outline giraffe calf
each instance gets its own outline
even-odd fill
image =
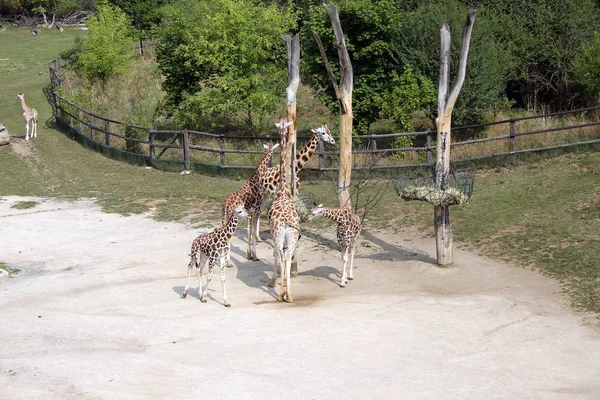
[[[208,287],[212,279],[212,272],[214,265],[218,264],[221,270],[221,278],[223,293],[223,301],[225,307],[231,307],[226,294],[225,275],[225,270],[226,262],[229,252],[229,242],[237,227],[240,218],[249,216],[243,207],[237,206],[225,224],[213,230],[212,232],[200,235],[193,241],[191,249],[191,258],[188,268],[188,276],[187,283],[183,292],[181,298],[185,299],[188,294],[192,270],[195,265],[197,271],[199,287],[199,291],[201,295],[200,301],[206,304]],[[208,260],[208,273],[206,285],[202,286],[202,270]]]
[[[343,264],[343,271],[340,286],[344,288],[349,280],[353,280],[353,261],[356,249],[362,230],[362,222],[360,216],[355,213],[349,208],[331,208],[325,207],[321,204],[315,204],[310,213],[302,221],[307,222],[318,216],[322,216],[330,219],[338,223],[337,232],[337,238],[341,253]],[[350,264],[349,274],[347,276],[346,269],[349,260]]]

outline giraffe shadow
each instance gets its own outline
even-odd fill
[[[213,278],[213,282],[211,284],[211,288],[209,288],[207,295],[207,302],[215,302],[223,306],[225,305],[222,299],[218,299],[213,296],[211,292],[215,292],[217,289],[212,288],[212,285],[216,283]],[[196,288],[190,285],[190,288],[187,295],[186,299],[181,300],[186,300],[190,298],[196,299],[194,301],[199,301],[201,297],[200,288]],[[181,294],[182,294],[185,288],[184,286],[175,286],[171,289],[181,298]]]
[[[417,249],[413,249],[390,243],[383,239],[367,231],[363,231],[362,238],[370,242],[379,247],[382,251],[375,252],[369,257],[375,260],[384,259],[403,261],[419,261],[437,266],[437,260],[432,257],[427,253]]]
[[[314,277],[323,278],[341,287],[341,279],[342,275],[341,271],[334,267],[326,266],[319,266],[310,270],[299,272],[298,276],[310,276]]]

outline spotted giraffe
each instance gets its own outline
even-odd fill
[[[26,135],[25,140],[28,141],[29,139],[29,124],[31,120],[32,132],[31,137],[37,137],[37,131],[38,113],[36,109],[30,107],[26,104],[25,97],[23,93],[19,93],[16,97],[20,100],[23,111],[23,116],[26,123]]]
[[[322,204],[316,205],[316,203],[310,213],[305,217],[303,221],[307,222],[316,217],[321,216],[328,218],[338,223],[337,232],[337,238],[341,253],[343,264],[343,270],[340,287],[345,287],[348,280],[353,280],[353,261],[356,249],[362,230],[362,220],[360,216],[355,213],[349,208],[332,208],[324,207]],[[350,262],[349,275],[346,274],[346,267],[349,259]]]
[[[222,211],[222,223],[224,224],[231,215],[236,206],[244,207],[248,214],[248,227],[247,258],[250,260],[258,261],[256,250],[256,232],[258,232],[258,220],[264,198],[264,193],[259,186],[261,176],[266,172],[274,150],[280,145],[270,143],[264,145],[265,154],[252,174],[241,188],[229,195],[223,204]],[[229,255],[227,261],[227,266],[232,267]]]
[[[223,226],[214,229],[212,232],[200,235],[193,241],[191,249],[191,259],[188,268],[188,276],[187,283],[183,292],[181,298],[185,299],[188,294],[192,270],[195,265],[197,271],[199,288],[199,292],[201,292],[201,302],[206,303],[207,293],[208,287],[212,279],[212,271],[215,264],[219,264],[221,271],[221,278],[223,293],[223,301],[225,307],[230,307],[226,292],[225,263],[230,250],[230,240],[238,225],[239,218],[247,217],[247,214],[243,207],[238,206],[234,210],[231,216]],[[208,260],[208,274],[206,284],[203,289],[202,280],[202,270]]]
[[[268,212],[268,216],[270,228],[274,244],[274,263],[273,274],[269,286],[274,288],[277,278],[277,266],[279,263],[280,268],[281,282],[281,287],[278,301],[282,301],[293,302],[290,288],[291,282],[291,263],[296,245],[301,236],[299,213],[287,187],[285,173],[281,173],[279,179],[279,186],[272,204]],[[285,164],[287,149],[287,129],[292,123],[282,119],[275,125],[280,129],[281,141],[280,171],[285,171]]]
[[[320,141],[331,144],[336,144],[327,125],[324,122],[321,127],[312,129],[313,134],[308,142],[299,150],[295,154],[295,180],[296,190],[300,185],[298,174],[305,166],[316,151]],[[264,192],[264,198],[272,197],[275,195],[279,186],[280,172],[280,165],[269,168],[262,176],[260,185]],[[259,242],[260,240],[259,233],[257,229],[255,236]],[[256,227],[258,230],[260,222],[258,219]]]

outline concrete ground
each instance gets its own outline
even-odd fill
[[[556,282],[532,271],[483,258],[470,252],[455,250],[455,266],[441,269],[435,265],[434,239],[411,238],[406,232],[367,232],[357,253],[355,279],[345,288],[339,287],[341,262],[333,228],[318,234],[306,228],[299,247],[299,275],[292,280],[293,304],[277,303],[274,290],[266,287],[273,260],[270,239],[258,244],[259,263],[245,260],[245,223],[232,242],[233,259],[237,266],[227,270],[227,289],[232,308],[223,308],[221,286],[217,273],[206,304],[200,303],[195,278],[187,300],[179,298],[185,284],[191,242],[202,230],[184,224],[158,223],[145,216],[126,217],[102,213],[92,201],[62,202],[50,199],[6,197],[0,199],[0,262],[21,272],[0,278],[0,399],[161,399],[201,397],[211,399],[600,399],[600,333],[596,325],[585,323],[587,316],[570,312]],[[23,199],[41,202],[35,208],[21,210],[10,207]]]

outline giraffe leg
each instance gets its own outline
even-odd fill
[[[286,275],[285,271],[286,267],[285,255],[283,251],[278,251],[280,268],[281,282],[280,292],[278,300],[280,302],[284,300],[286,288]]]
[[[225,269],[225,265],[224,258],[221,258],[219,262],[220,266],[221,274],[221,279],[223,294],[223,298],[224,306],[227,307],[231,307],[230,303],[228,301],[226,290],[226,282]]]
[[[277,269],[279,257],[279,252],[277,248],[275,246],[273,255],[274,259],[273,272],[271,279],[271,280],[268,286],[274,288],[276,284],[277,276]]]
[[[26,124],[26,135],[25,140],[28,141],[29,139],[29,122],[27,119]]]
[[[37,137],[37,121],[34,121],[33,124],[33,137]]]
[[[293,300],[291,293],[291,264],[292,252],[288,249],[288,253],[285,259],[285,293],[286,295],[285,300],[290,303],[294,301]]]
[[[198,292],[199,296],[201,295],[203,288],[202,279],[202,275],[203,269],[205,265],[208,260],[207,257],[202,254],[198,255],[200,256],[196,260],[196,268],[198,283]]]
[[[212,272],[214,264],[211,259],[207,262],[209,263],[208,268],[208,272],[206,284],[203,289],[200,301],[203,303],[207,303],[207,294],[208,288],[212,280]]]
[[[348,279],[347,280],[346,268],[348,260],[348,251],[347,249],[343,249],[342,251],[343,271],[340,285],[341,287],[345,287]]]
[[[256,243],[258,243],[262,242],[262,239],[260,237],[259,230],[260,232],[260,215],[262,208],[262,206],[260,206],[258,211],[256,215],[255,229],[255,235],[254,235]]]
[[[353,262],[356,248],[354,246],[351,250],[350,255],[350,266],[348,279],[351,280],[353,280]]]
[[[181,293],[181,298],[184,299],[186,298],[189,290],[190,283],[193,266],[194,266],[196,261],[194,253],[193,255],[192,253],[190,262],[188,266],[188,276],[186,285],[182,294]]]
[[[235,267],[231,260],[231,239],[228,243],[228,248],[226,260],[226,266],[229,268]]]
[[[256,245],[258,236],[256,232],[258,231],[257,225],[258,217],[258,213],[253,213],[248,219],[249,223],[248,236],[248,259],[255,261],[259,261],[257,254]]]

